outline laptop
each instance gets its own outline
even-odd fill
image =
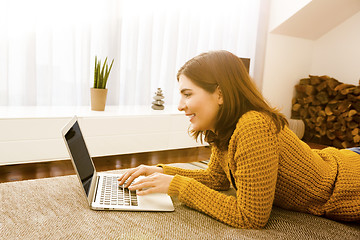
[[[164,193],[156,193],[143,196],[138,196],[135,191],[130,191],[129,189],[119,185],[117,179],[122,174],[97,173],[93,162],[90,156],[76,116],[74,116],[68,124],[62,129],[62,135],[69,153],[72,162],[83,190],[84,195],[87,199],[90,208],[94,210],[112,210],[135,211],[174,211],[174,207],[170,196]],[[135,181],[139,179],[143,177],[138,177]]]

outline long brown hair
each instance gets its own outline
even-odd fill
[[[196,139],[202,139],[203,134],[206,142],[213,144],[221,149],[227,149],[231,137],[238,121],[242,115],[251,110],[267,113],[273,120],[277,129],[277,134],[287,123],[286,117],[275,108],[270,107],[251,79],[241,59],[227,51],[222,50],[220,51],[214,51],[201,54],[187,61],[179,70],[177,76],[179,82],[180,75],[184,75],[188,78],[195,84],[210,93],[214,93],[217,87],[219,87],[223,97],[223,103],[220,107],[215,124],[215,133],[209,130],[201,131],[190,130],[191,135]]]

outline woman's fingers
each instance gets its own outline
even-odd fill
[[[134,183],[128,188],[131,190],[138,190],[144,188],[153,187],[153,181],[154,183],[153,175],[155,174],[151,174],[150,176],[143,178],[139,180],[135,183]]]
[[[131,169],[126,172],[120,177],[119,176],[118,182],[119,180],[119,185],[123,185],[128,178],[136,171],[135,169]]]
[[[128,179],[127,172],[123,174],[122,174],[118,179],[120,185],[121,185],[126,181],[127,177]]]
[[[135,183],[130,186],[129,187],[130,190],[138,190],[142,189],[147,188],[155,187],[154,183],[151,179],[147,178],[145,178],[141,180],[140,181]]]
[[[132,181],[136,178],[141,175],[141,172],[138,171],[141,170],[140,166],[135,168],[130,169],[118,179],[119,183],[119,185],[123,185],[127,180],[127,185],[131,184]],[[126,185],[125,187],[127,187]]]
[[[158,173],[154,173],[149,176],[140,180],[129,187],[130,190],[138,190],[137,194],[140,195],[144,195],[152,193],[167,193],[170,183],[173,178],[174,177],[169,175]]]
[[[129,187],[135,179],[142,175],[145,175],[145,171],[144,173],[143,169],[139,169],[137,170],[130,175],[130,178],[129,176],[125,185],[125,187]]]
[[[152,174],[156,172],[163,172],[163,169],[159,167],[151,166],[141,165],[137,167],[130,169],[118,179],[120,185],[124,184],[127,180],[125,187],[127,187],[138,177],[142,175],[146,175],[145,176]]]

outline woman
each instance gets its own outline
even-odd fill
[[[139,195],[160,192],[175,196],[186,205],[205,213],[220,221],[238,228],[263,228],[268,221],[273,204],[286,209],[303,212],[336,220],[351,221],[360,221],[360,155],[350,150],[339,150],[331,147],[321,150],[312,150],[289,129],[284,116],[268,105],[251,80],[244,66],[238,57],[226,51],[215,51],[200,55],[188,61],[179,71],[177,76],[181,98],[178,108],[189,117],[191,124],[191,133],[194,138],[203,138],[213,147],[207,170],[187,170],[164,165],[154,166],[141,166],[127,171],[119,180],[121,185],[128,179],[127,187],[137,176],[144,175],[149,176],[130,186],[130,190],[138,190]],[[231,184],[236,189],[236,196],[228,196],[215,190],[228,190]]]

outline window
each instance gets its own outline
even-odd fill
[[[95,55],[103,60],[107,57],[115,60],[108,82],[108,105],[151,105],[153,95],[157,88],[161,87],[165,96],[165,104],[177,104],[179,95],[176,80],[177,70],[189,59],[205,51],[223,49],[230,51],[241,57],[251,58],[251,63],[254,63],[260,0],[191,0],[176,1],[172,0],[50,0],[0,0],[0,106],[85,106],[90,104],[90,90],[93,80],[93,70]]]

